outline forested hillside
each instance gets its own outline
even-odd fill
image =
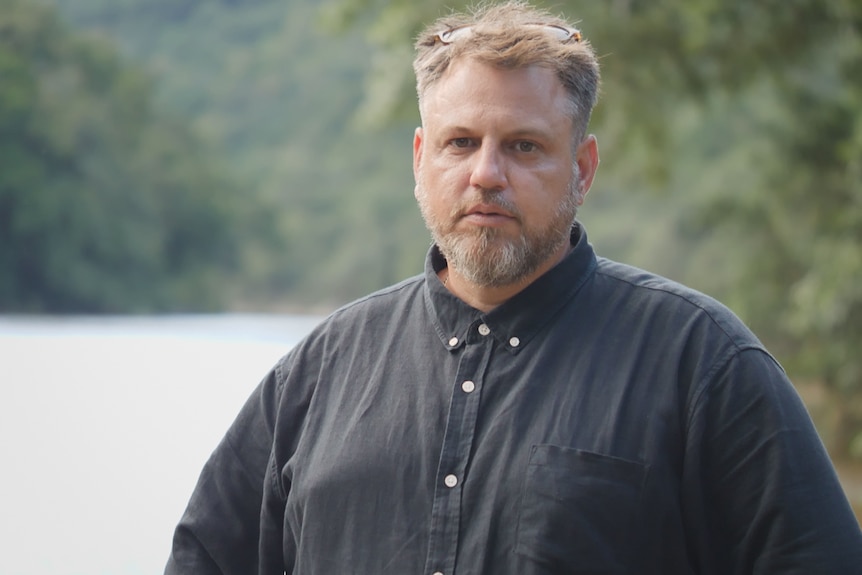
[[[228,302],[218,283],[238,268],[239,240],[248,211],[241,203],[229,173],[213,162],[205,147],[186,126],[154,108],[150,78],[139,68],[124,64],[110,43],[71,32],[50,8],[21,0],[0,0],[0,312],[100,312],[217,309]]]
[[[410,145],[415,120],[373,129],[355,125],[354,118],[372,56],[360,33],[334,34],[323,29],[317,1],[225,0],[210,1],[80,0],[55,4],[78,29],[99,32],[115,41],[130,61],[144,65],[154,75],[158,106],[186,120],[220,153],[241,189],[241,201],[271,205],[269,220],[263,223],[275,249],[249,250],[244,253],[244,276],[237,294],[243,305],[258,307],[304,304],[333,306],[421,270],[423,256],[429,240],[413,202]]]

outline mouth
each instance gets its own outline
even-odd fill
[[[497,205],[489,204],[478,204],[463,212],[461,219],[473,225],[494,227],[505,225],[517,220],[515,214]]]
[[[494,203],[482,202],[474,205],[463,212],[464,216],[478,215],[479,216],[498,216],[513,219],[518,219],[516,213],[500,203]]]

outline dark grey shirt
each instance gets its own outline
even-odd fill
[[[430,251],[424,274],[369,296],[335,312],[277,365],[250,399],[207,464],[176,533],[167,573],[346,575],[721,574],[862,574],[862,535],[806,411],[779,365],[733,314],[712,299],[652,274],[596,257],[581,228],[575,226],[572,251],[563,262],[499,308],[485,315],[450,295],[434,273],[446,264],[435,248]]]

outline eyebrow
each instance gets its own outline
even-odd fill
[[[510,134],[510,137],[517,138],[529,137],[530,138],[553,138],[553,135],[547,130],[539,128],[522,128],[516,130]]]
[[[525,127],[516,129],[513,131],[504,133],[507,139],[514,139],[527,137],[538,138],[553,138],[552,134],[548,130],[538,127]],[[475,130],[461,125],[446,126],[440,131],[446,134],[451,133],[468,134],[475,133]]]

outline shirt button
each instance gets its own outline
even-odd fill
[[[445,575],[441,572],[437,571],[438,572],[433,573],[433,575]]]
[[[509,341],[510,346],[514,347],[518,347],[520,344],[520,339],[516,337],[512,337]]]
[[[490,329],[487,325],[483,323],[478,328],[479,333],[483,336],[485,336],[489,335],[491,330]]]
[[[466,393],[472,393],[475,389],[475,385],[473,381],[467,380],[462,383],[462,390]]]
[[[452,474],[448,475],[444,478],[444,483],[447,487],[452,488],[456,486],[458,482],[458,480],[456,476]]]
[[[448,342],[451,347],[457,346],[459,341],[457,337],[452,337]]]

